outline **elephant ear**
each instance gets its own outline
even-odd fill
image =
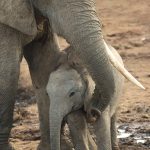
[[[37,31],[36,23],[34,15],[33,7],[31,1],[29,0],[1,0],[0,3],[0,23],[5,24],[25,34],[30,35],[36,35]]]
[[[84,109],[87,113],[88,112],[91,102],[93,94],[94,94],[95,86],[95,84],[91,77],[88,75],[87,75],[84,77],[83,75],[86,86],[86,88],[84,96]]]

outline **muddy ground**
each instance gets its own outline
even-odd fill
[[[125,85],[123,94],[120,103],[118,111],[118,138],[120,138],[120,143],[121,150],[143,150],[150,149],[150,82],[150,0],[97,0],[96,5],[98,13],[103,23],[103,32],[106,39],[116,48],[123,58],[126,67],[138,80],[142,82],[146,89],[145,91],[141,90],[132,84],[127,81]],[[33,91],[29,74],[27,66],[24,60],[21,65],[21,70],[18,93],[16,97],[17,101],[15,109],[14,126],[12,133],[11,141],[16,148],[16,150],[35,150],[40,139],[39,126],[38,116],[37,111],[36,98]],[[62,40],[60,40],[62,49],[66,46],[66,43]]]

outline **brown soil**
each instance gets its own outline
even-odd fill
[[[119,107],[118,112],[118,121],[119,125],[132,123],[133,125],[140,122],[141,127],[134,129],[138,131],[136,134],[141,133],[141,132],[150,135],[150,126],[148,126],[150,123],[150,104],[149,100],[150,96],[150,37],[150,0],[111,0],[97,0],[96,5],[98,14],[103,22],[103,32],[107,40],[111,44],[116,48],[123,58],[126,68],[140,81],[141,81],[146,88],[146,90],[144,91],[138,88],[129,82],[127,80],[126,82],[124,90]],[[35,150],[40,139],[39,126],[38,116],[36,103],[36,99],[34,93],[32,89],[31,82],[26,63],[23,61],[21,66],[21,70],[18,93],[17,97],[17,101],[15,109],[14,126],[12,133],[11,141],[17,150]],[[121,150],[145,150],[150,148],[150,142],[148,141],[144,144],[137,144],[131,140],[126,141],[120,140]],[[67,44],[61,39],[61,47],[64,48]]]

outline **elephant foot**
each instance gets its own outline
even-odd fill
[[[115,146],[114,147],[113,145],[112,150],[120,150],[119,146],[117,145]]]
[[[37,148],[37,150],[50,150],[50,144],[49,143],[41,142],[40,142]]]
[[[13,146],[11,144],[7,144],[5,145],[0,145],[0,149],[3,150],[15,150]]]

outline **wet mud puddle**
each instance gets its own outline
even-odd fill
[[[119,124],[117,125],[117,129],[118,133],[117,138],[119,139],[120,143],[120,144],[124,144],[127,145],[125,144],[131,145],[129,144],[134,145],[132,144],[137,145],[142,145],[148,148],[150,148],[150,122],[143,122],[139,123],[133,123]]]

